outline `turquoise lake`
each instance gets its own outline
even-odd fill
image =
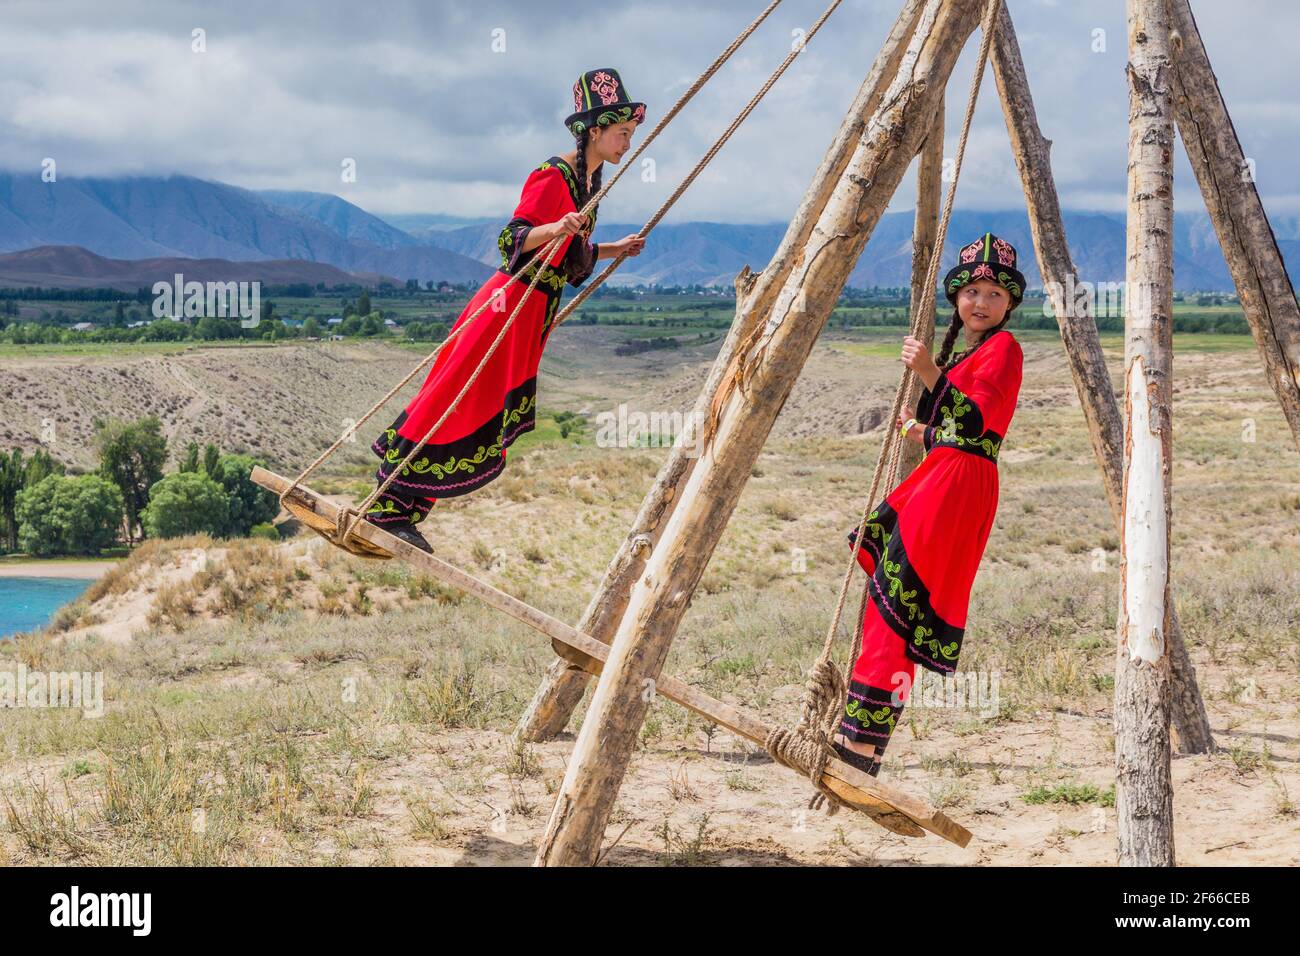
[[[76,598],[93,582],[89,579],[0,577],[0,639],[38,628],[46,624],[60,607]]]

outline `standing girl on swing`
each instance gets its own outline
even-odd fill
[[[843,760],[874,776],[879,772],[881,758],[914,682],[916,664],[945,676],[955,672],[965,626],[970,592],[994,519],[998,501],[997,456],[1017,403],[1022,375],[1022,348],[1005,326],[1023,296],[1024,277],[1016,268],[1016,250],[1005,241],[988,232],[961,249],[958,263],[946,275],[943,288],[955,312],[936,361],[923,343],[909,335],[904,338],[901,359],[927,385],[914,418],[907,409],[898,424],[905,438],[925,446],[927,457],[869,514],[863,543],[856,544],[857,529],[848,535],[858,561],[870,577],[862,625],[862,651],[852,670],[845,709],[834,747]],[[967,349],[953,356],[952,348],[959,330],[964,330]]]
[[[381,460],[375,479],[381,485],[444,414],[478,366],[540,268],[541,275],[511,327],[458,405],[365,513],[366,519],[427,552],[432,548],[416,528],[438,498],[466,495],[501,475],[508,446],[535,426],[536,383],[539,363],[557,313],[565,282],[576,287],[590,276],[598,259],[640,255],[645,240],[633,234],[615,242],[591,243],[598,206],[582,217],[577,212],[601,187],[603,162],[619,163],[629,148],[634,129],[645,120],[645,104],[631,101],[616,69],[604,68],[585,72],[573,86],[574,111],[564,123],[576,140],[573,152],[549,157],[529,173],[513,217],[498,236],[501,265],[470,300],[453,327],[453,333],[487,302],[483,313],[439,353],[420,391],[371,447]],[[557,237],[566,237],[543,264],[536,261],[536,253]]]

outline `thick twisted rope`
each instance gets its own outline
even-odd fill
[[[825,803],[832,815],[844,802],[821,782],[827,762],[835,755],[831,745],[844,703],[847,687],[846,677],[834,661],[834,646],[857,560],[857,550],[861,548],[883,478],[888,477],[888,487],[896,486],[903,438],[894,425],[913,386],[916,372],[905,366],[887,422],[887,428],[832,619],[821,652],[810,671],[799,721],[794,728],[773,728],[764,745],[775,761],[807,773],[816,791],[809,804],[813,810]],[[939,225],[918,307],[912,317],[911,334],[917,337],[923,328],[923,317],[933,312],[936,282],[973,114],[988,56],[1000,0],[989,0],[981,26],[982,38],[978,60],[971,83],[955,161],[954,172]],[[861,651],[862,629],[871,587],[870,577],[865,581],[849,659],[849,668]]]

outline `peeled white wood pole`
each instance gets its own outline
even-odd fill
[[[1050,141],[1041,134],[1014,27],[1004,4],[1000,11],[991,54],[993,70],[1026,200],[1037,263],[1061,333],[1063,344],[1117,529],[1121,524],[1123,445],[1124,426],[1103,354],[1090,302],[1070,254],[1051,168]],[[1196,677],[1181,631],[1175,602],[1170,605],[1169,651],[1171,668],[1171,715],[1180,753],[1205,753],[1217,749]]]
[[[701,391],[691,421],[693,426],[706,413],[735,349],[767,314],[775,297],[799,259],[812,228],[835,188],[867,123],[892,79],[914,30],[923,5],[922,0],[906,0],[823,159],[779,249],[762,273],[750,273],[747,266],[737,278],[736,318]],[[678,492],[697,460],[690,441],[672,449],[577,627],[601,641],[609,644],[626,607],[632,583],[639,577],[668,517],[680,499]],[[516,728],[516,739],[533,742],[551,739],[565,728],[583,695],[590,676],[558,656],[550,666]]]
[[[1129,113],[1125,321],[1125,393],[1126,419],[1121,546],[1121,581],[1115,690],[1118,863],[1133,866],[1174,865],[1168,700],[1169,660],[1166,649],[1169,627],[1172,436],[1173,120],[1169,76],[1169,25],[1164,0],[1127,0]]]
[[[1244,154],[1187,0],[1169,0],[1173,63],[1172,82],[1174,112],[1183,145],[1198,182],[1235,285],[1241,305],[1263,361],[1266,376],[1278,398],[1296,444],[1300,449],[1300,308],[1275,237],[1257,191],[1254,163]]]
[[[769,433],[870,234],[932,123],[939,96],[963,45],[980,18],[983,0],[928,0],[896,76],[856,147],[842,179],[818,219],[798,262],[775,300],[772,313],[751,353],[748,393],[733,390],[722,409],[719,429],[707,454],[695,466],[658,544],[636,584],[595,691],[537,853],[535,865],[591,865],[597,859],[607,822],[674,634]]]

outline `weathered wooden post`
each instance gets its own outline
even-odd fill
[[[1013,23],[1003,5],[994,37],[991,59],[1012,148],[1022,181],[1038,266],[1056,316],[1082,410],[1117,529],[1122,523],[1123,424],[1102,351],[1090,300],[1085,296],[1069,251],[1050,163],[1050,142],[1041,134]],[[1180,753],[1204,753],[1216,749],[1211,728],[1176,614],[1176,606],[1171,602],[1169,640],[1172,686],[1171,712]]]
[[[942,200],[942,176],[945,120],[945,103],[941,95],[936,112],[934,123],[918,155],[916,192],[917,196],[913,230],[912,267],[909,314],[914,316],[922,301],[923,289],[937,236]],[[899,463],[899,478],[909,475],[921,461],[923,448],[918,444],[909,441],[903,443]],[[932,310],[931,315],[922,317],[921,340],[932,346],[936,330],[935,316]],[[912,391],[905,404],[915,409],[922,387],[918,377],[913,379]],[[885,422],[886,429],[894,424]]]
[[[774,299],[801,255],[810,233],[844,171],[866,125],[896,73],[922,9],[922,0],[906,0],[827,152],[782,243],[768,266],[757,275],[744,271],[737,279],[736,318],[707,378],[690,420],[692,429],[708,411],[719,384],[740,342],[744,342],[756,323],[765,321]],[[609,644],[625,609],[632,584],[639,576],[663,528],[696,461],[691,440],[672,449],[620,549],[613,558],[577,629]],[[550,740],[566,726],[587,685],[589,675],[559,657],[552,663],[516,729],[516,738],[529,741]]]
[[[1255,184],[1254,165],[1245,156],[1217,82],[1187,0],[1170,0],[1173,107],[1181,139],[1199,185],[1239,296],[1240,303],[1261,354],[1265,371],[1300,449],[1300,307]]]
[[[693,469],[659,542],[634,588],[580,732],[535,861],[539,865],[589,865],[596,860],[612,806],[676,629],[774,422],[869,236],[931,125],[940,96],[961,48],[980,18],[983,0],[928,0],[896,76],[856,147],[842,178],[819,218],[748,359],[748,395],[732,390],[722,410],[715,441]]]
[[[1169,622],[1172,432],[1173,119],[1169,73],[1169,23],[1164,0],[1127,0],[1129,113],[1125,321],[1125,376],[1126,434],[1123,476],[1123,524],[1121,538],[1121,582],[1115,700],[1119,864],[1166,867],[1174,863],[1168,705],[1169,664],[1166,647]]]

